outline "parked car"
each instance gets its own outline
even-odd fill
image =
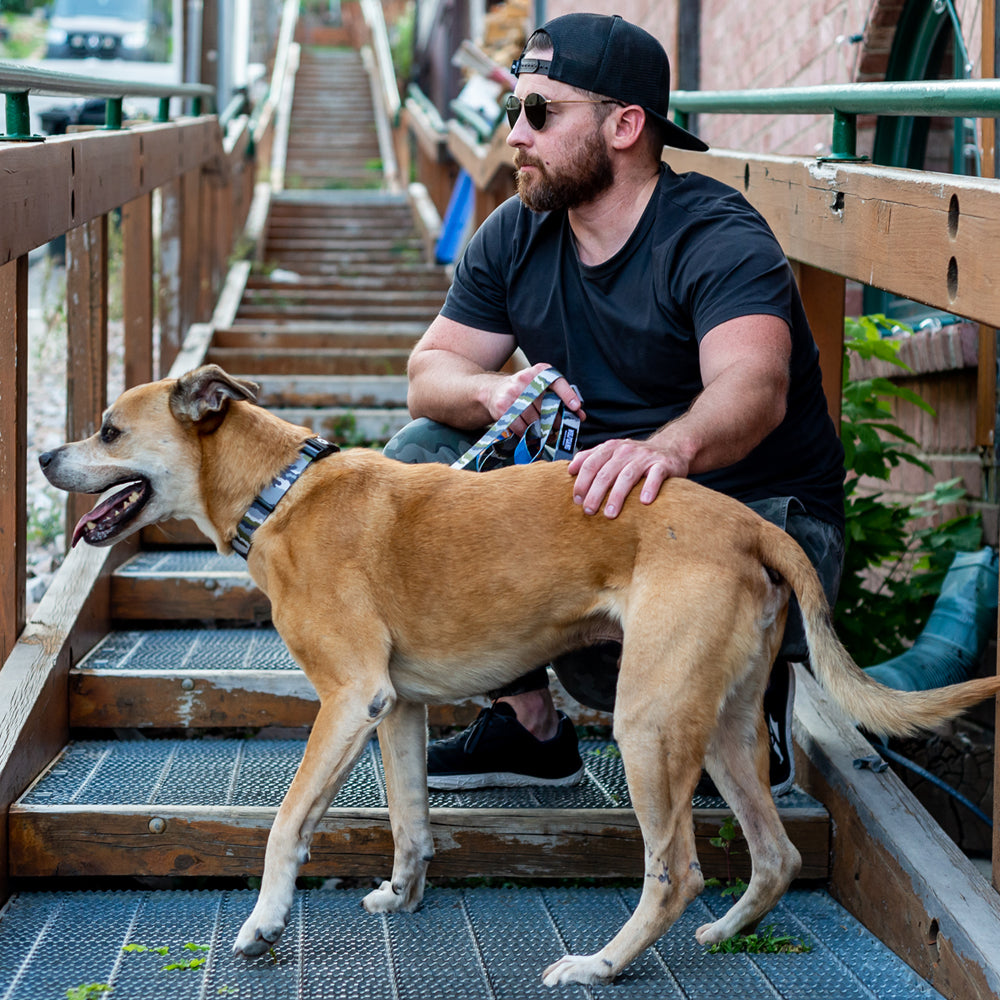
[[[151,58],[151,45],[154,22],[151,0],[55,0],[46,37],[48,58],[95,57],[105,59],[123,59],[142,60]]]

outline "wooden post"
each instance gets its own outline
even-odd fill
[[[124,344],[125,360],[125,376],[124,383],[126,388],[150,381],[153,376],[153,265],[152,198],[148,193],[122,206],[122,215]]]
[[[179,178],[174,178],[160,188],[160,250],[158,263],[158,310],[160,329],[159,358],[158,374],[163,377],[169,370],[180,349],[183,338],[181,296],[182,241],[181,237],[182,203],[182,190]]]
[[[819,348],[824,391],[826,396],[830,415],[838,432],[840,427],[843,363],[845,281],[844,277],[814,266],[793,262],[793,268],[813,335]]]
[[[67,310],[67,440],[72,441],[90,436],[99,428],[102,414],[107,404],[108,219],[105,214],[67,233],[67,300],[70,306]],[[67,501],[66,538],[69,547],[73,525],[92,507],[92,499],[80,494],[71,494]]]
[[[182,198],[181,207],[180,303],[181,307],[181,344],[190,324],[198,320],[203,271],[203,262],[207,256],[201,246],[201,219],[202,215],[201,188],[201,169],[197,168],[184,174],[181,179]]]
[[[25,624],[26,548],[27,334],[27,317],[28,257],[23,255],[0,267],[0,485],[0,625],[0,667],[5,662]]]

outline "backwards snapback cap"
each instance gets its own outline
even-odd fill
[[[553,56],[546,61],[523,55],[511,67],[512,74],[537,73],[572,86],[640,107],[661,126],[667,145],[702,152],[710,148],[703,141],[668,119],[670,72],[668,57],[661,44],[648,32],[616,15],[611,16],[591,13],[572,13],[552,19],[542,26],[552,42]]]

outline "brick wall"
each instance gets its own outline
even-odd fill
[[[777,0],[770,4],[749,5],[743,0],[701,0],[701,88],[705,90],[719,90],[813,85],[878,80],[883,79],[896,23],[906,0],[814,0],[806,4]],[[741,149],[754,152],[813,156],[830,150],[832,122],[828,116],[700,116],[699,133],[714,147]],[[611,3],[606,0],[590,0],[587,9],[620,14],[646,28],[663,43],[672,61],[676,65],[677,4],[636,0]],[[981,0],[955,0],[964,36],[975,74],[979,76]],[[550,18],[577,9],[580,5],[559,0],[546,5]],[[871,130],[859,121],[859,152],[870,152]]]

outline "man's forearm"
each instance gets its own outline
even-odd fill
[[[475,429],[488,425],[492,420],[485,402],[488,397],[488,382],[499,377],[497,373],[487,371],[473,361],[448,351],[431,349],[412,356],[408,369],[409,383],[407,401],[411,417],[425,417],[461,429]]]

